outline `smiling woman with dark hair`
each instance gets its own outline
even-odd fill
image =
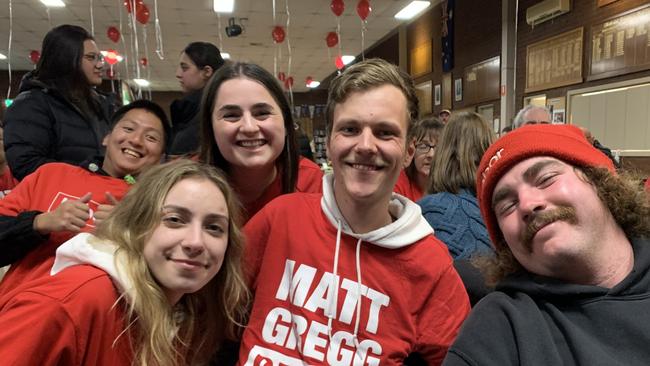
[[[61,25],[49,31],[43,40],[41,57],[34,72],[28,73],[21,83],[20,93],[5,113],[5,147],[8,162],[14,176],[21,180],[45,163],[57,161],[74,164],[80,163],[89,156],[103,154],[102,139],[109,130],[109,118],[115,108],[109,99],[93,89],[102,83],[103,58],[92,36],[83,28],[71,25]]]

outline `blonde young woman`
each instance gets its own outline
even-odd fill
[[[0,358],[5,365],[178,365],[207,363],[224,339],[235,336],[242,321],[248,296],[240,268],[243,246],[238,224],[239,209],[237,199],[223,177],[216,169],[185,160],[181,160],[149,170],[100,226],[95,235],[84,233],[73,238],[59,248],[50,276],[23,284],[16,290],[0,295]]]

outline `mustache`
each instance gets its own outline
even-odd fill
[[[561,206],[552,210],[542,211],[535,213],[534,211],[532,219],[528,223],[520,238],[525,247],[532,253],[532,239],[539,230],[547,225],[560,220],[573,224],[577,223],[577,218],[575,209],[573,207]]]

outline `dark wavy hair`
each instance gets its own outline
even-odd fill
[[[85,112],[92,109],[95,113],[98,109],[98,105],[92,95],[92,89],[81,67],[84,53],[84,41],[94,39],[91,34],[83,28],[78,26],[64,24],[50,30],[43,39],[41,55],[34,73],[35,78],[47,85],[56,89],[68,100]]]
[[[226,172],[230,172],[230,163],[224,158],[215,141],[212,117],[217,95],[222,84],[226,81],[238,78],[246,78],[260,83],[271,95],[281,109],[286,133],[284,147],[280,155],[276,160],[276,166],[281,176],[282,194],[294,192],[297,180],[299,160],[299,151],[296,136],[296,132],[290,106],[280,86],[273,75],[261,67],[255,64],[242,62],[231,63],[227,62],[212,77],[204,89],[201,107],[201,137],[199,157],[200,161],[216,166]]]
[[[595,187],[598,195],[601,200],[609,210],[615,220],[629,239],[636,238],[650,238],[650,198],[639,183],[641,179],[630,173],[622,172],[615,175],[605,168],[587,167],[576,168],[578,173],[582,173],[589,183]],[[481,269],[486,279],[487,284],[493,286],[510,274],[525,270],[512,253],[502,236],[497,246],[496,255],[492,257],[482,257],[473,259],[473,264]]]

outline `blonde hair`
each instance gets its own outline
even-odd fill
[[[427,193],[449,192],[457,195],[461,189],[468,189],[475,193],[476,170],[484,153],[495,139],[495,135],[486,121],[479,114],[472,112],[463,112],[453,114],[443,131],[436,145],[436,151],[432,163]]]
[[[218,349],[222,341],[227,338],[236,338],[245,319],[249,296],[242,274],[241,261],[243,250],[243,239],[239,228],[240,204],[222,173],[213,167],[183,159],[151,168],[144,174],[106,220],[99,225],[96,234],[99,238],[112,241],[118,246],[116,257],[125,260],[125,274],[133,282],[133,291],[129,297],[124,295],[117,301],[124,301],[128,310],[127,329],[124,333],[129,335],[134,353],[133,365],[171,365],[205,363]],[[224,195],[229,212],[228,244],[221,270],[202,289],[194,293],[185,295],[174,308],[150,271],[143,255],[144,245],[160,222],[163,203],[168,193],[174,185],[184,179],[205,179],[215,184]]]

